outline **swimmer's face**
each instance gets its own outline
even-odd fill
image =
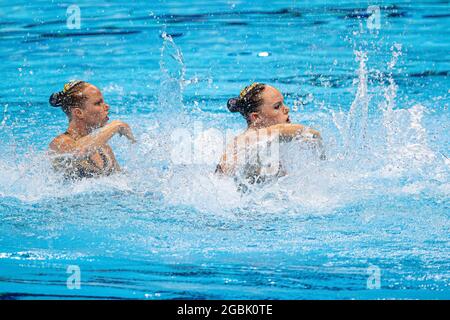
[[[102,94],[98,88],[92,85],[88,85],[87,87],[83,89],[82,93],[85,97],[83,108],[74,108],[73,113],[77,118],[85,123],[87,127],[94,129],[101,127],[105,125],[109,119],[108,114],[109,109],[109,105],[105,103],[104,99]]]
[[[253,124],[258,127],[267,127],[273,125],[285,123],[290,123],[289,114],[289,109],[284,103],[284,99],[282,94],[275,88],[271,86],[267,85],[262,92],[261,95],[263,103],[259,108],[259,111],[250,114],[250,119]]]

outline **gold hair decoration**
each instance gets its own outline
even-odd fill
[[[253,88],[259,84],[258,82],[255,82],[245,88],[240,92],[240,98],[241,98],[248,94],[248,92],[250,92]]]
[[[64,93],[68,91],[78,84],[82,82],[81,80],[73,80],[69,82],[64,85],[63,92]]]

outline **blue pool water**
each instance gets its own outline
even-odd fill
[[[68,29],[65,1],[1,1],[0,6],[0,215],[0,297],[7,299],[59,298],[220,299],[450,299],[449,200],[450,6],[448,1],[193,1],[149,1],[145,4],[121,1],[76,1],[80,9],[80,29]],[[320,163],[310,160],[293,144],[282,151],[291,173],[274,183],[241,196],[231,181],[219,179],[212,174],[220,154],[211,151],[209,161],[175,164],[172,153],[177,143],[171,136],[176,129],[187,130],[190,141],[181,142],[209,153],[208,132],[242,131],[246,126],[242,118],[227,111],[225,102],[252,81],[268,82],[284,92],[293,120],[321,130],[329,159]],[[140,143],[131,146],[124,138],[114,137],[111,142],[125,174],[65,184],[51,170],[45,151],[52,138],[66,129],[67,120],[62,111],[48,106],[48,97],[70,79],[83,79],[100,87],[111,107],[111,118],[129,122]],[[71,269],[81,269],[81,288],[70,289]],[[379,25],[374,17],[368,7],[375,5],[380,9]]]

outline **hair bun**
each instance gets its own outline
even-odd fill
[[[60,107],[62,106],[63,94],[62,92],[56,92],[58,93],[54,93],[50,96],[49,101],[50,105],[54,107]]]
[[[227,103],[227,106],[230,112],[238,112],[240,111],[240,107],[238,105],[238,98],[230,98]]]

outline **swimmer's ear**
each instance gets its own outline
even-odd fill
[[[80,119],[83,119],[84,117],[83,111],[79,108],[73,108],[72,111],[72,115],[75,116]]]
[[[260,117],[258,113],[257,112],[253,112],[249,114],[248,117],[248,118],[252,124],[253,123],[257,121],[258,120],[259,120]]]

